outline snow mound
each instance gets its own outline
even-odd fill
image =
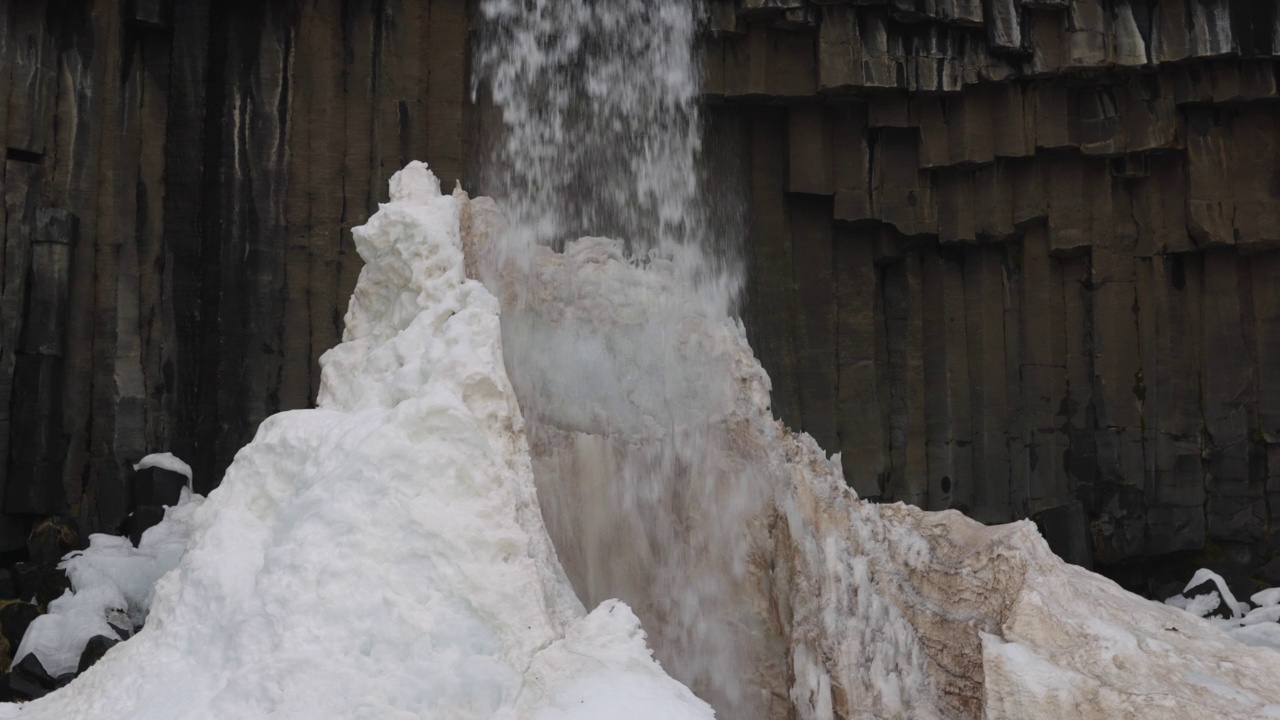
[[[264,421],[253,441],[239,452],[219,488],[193,513],[190,546],[178,567],[159,581],[144,630],[114,649],[66,689],[24,706],[0,708],[0,716],[31,718],[301,719],[520,718],[711,718],[711,709],[664,673],[652,658],[635,615],[622,603],[605,603],[587,616],[563,575],[539,515],[522,418],[504,371],[496,299],[465,275],[459,222],[466,195],[444,196],[426,165],[414,162],[392,178],[391,199],[354,236],[365,264],[348,310],[343,343],[324,355],[319,409],[282,413]]]

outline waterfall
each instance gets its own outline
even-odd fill
[[[503,244],[509,253],[538,244],[558,246],[571,238],[600,234],[623,241],[633,258],[671,257],[717,311],[730,308],[741,283],[738,257],[720,247],[728,238],[714,235],[708,224],[709,203],[699,170],[702,140],[699,109],[701,70],[696,49],[701,4],[695,0],[614,0],[565,3],[554,0],[486,0],[481,3],[482,25],[476,55],[476,81],[483,80],[502,118],[503,130],[480,170],[485,191],[501,200],[514,228]]]
[[[753,581],[750,564],[763,553],[749,541],[748,526],[762,523],[769,481],[759,474],[731,467],[732,439],[720,425],[736,405],[741,389],[726,370],[741,344],[741,325],[729,319],[742,285],[737,198],[713,191],[701,171],[703,147],[699,95],[701,75],[696,46],[701,4],[691,0],[628,0],[572,2],[557,0],[489,0],[483,2],[475,75],[502,121],[480,171],[482,190],[500,200],[508,221],[480,275],[503,302],[502,329],[506,364],[527,422],[541,507],[567,573],[587,607],[616,596],[635,607],[665,668],[717,707],[722,717],[764,717],[767,693],[748,679],[760,664],[761,637],[776,637],[757,609],[740,601]],[[645,271],[622,276],[619,264]]]

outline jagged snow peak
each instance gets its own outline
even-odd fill
[[[135,638],[116,647],[68,688],[23,706],[3,706],[0,716],[31,718],[166,718],[408,719],[413,718],[682,718],[707,720],[712,711],[653,662],[638,622],[626,605],[608,601],[586,615],[563,575],[539,515],[522,421],[503,367],[497,301],[464,271],[459,219],[466,195],[445,196],[425,164],[413,163],[392,178],[391,199],[354,237],[365,264],[350,306],[343,343],[324,355],[319,409],[281,413],[266,420],[192,519],[192,538],[179,567],[159,581],[146,626]]]

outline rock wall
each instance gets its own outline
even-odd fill
[[[1159,555],[1165,565],[1211,564],[1234,575],[1280,582],[1271,511],[1280,504],[1280,209],[1280,16],[1274,2],[1116,0],[861,0],[854,4],[782,0],[723,0],[713,4],[706,81],[722,125],[750,162],[751,207],[749,330],[772,379],[776,414],[843,455],[847,478],[860,495],[939,509],[954,506],[987,523],[1033,517],[1062,556],[1104,569]],[[1162,574],[1129,571],[1131,579],[1158,584]]]
[[[425,159],[446,181],[460,176],[466,151],[468,5],[457,0],[283,0],[228,2],[205,0],[0,0],[0,148],[4,148],[0,317],[0,554],[23,546],[33,518],[69,513],[89,531],[118,529],[130,507],[130,464],[152,450],[172,450],[195,466],[197,490],[207,491],[267,414],[311,404],[319,380],[316,358],[339,340],[346,304],[361,266],[349,233],[385,198],[388,177],[411,158]]]
[[[1280,487],[1280,107],[1277,85],[1280,16],[1275,3],[1226,0],[709,0],[706,79],[716,162],[741,170],[751,197],[749,324],[754,344],[774,380],[775,412],[844,456],[848,480],[863,496],[961,509],[988,523],[1034,516],[1062,555],[1106,569],[1155,557],[1183,576],[1179,563],[1210,564],[1234,577],[1280,582],[1280,558],[1269,528]],[[195,466],[198,489],[207,490],[268,413],[308,405],[318,382],[315,358],[337,342],[346,301],[360,267],[348,230],[368,217],[392,172],[410,158],[425,158],[446,180],[462,175],[476,121],[468,101],[467,52],[470,4],[464,0],[283,0],[219,3],[202,0],[0,0],[0,147],[4,147],[0,260],[0,553],[20,547],[34,518],[71,514],[89,531],[118,528],[131,506],[130,463],[151,450],[173,450]]]
[[[987,523],[1034,517],[1060,555],[1149,586],[1188,575],[1186,565],[1211,564],[1240,581],[1280,582],[1280,557],[1271,527],[1280,497],[1280,18],[1276,2],[1104,0],[715,0],[707,52],[707,92],[718,103],[714,128],[749,162],[752,269],[747,320],[752,341],[773,380],[775,413],[843,455],[847,479],[862,496],[935,508],[959,508]]]

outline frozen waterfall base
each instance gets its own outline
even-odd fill
[[[425,166],[414,163],[392,179],[391,202],[355,233],[364,268],[347,316],[343,343],[325,356],[319,409],[275,415],[237,456],[223,483],[193,515],[191,540],[183,560],[157,584],[147,625],[134,639],[115,647],[72,685],[36,702],[0,709],[0,718],[118,718],[709,718],[711,710],[654,663],[635,615],[620,602],[604,602],[588,615],[573,595],[539,511],[533,473],[561,467],[569,448],[645,445],[585,428],[547,430],[530,449],[503,357],[497,300],[463,270],[482,266],[497,213],[490,202],[443,195]],[[717,482],[732,483],[737,468],[754,468],[768,484],[747,527],[746,561],[710,609],[734,609],[750,663],[739,695],[755,718],[1112,718],[1280,717],[1280,655],[1234,643],[1210,624],[1124,592],[1108,581],[1058,561],[1028,523],[986,528],[957,515],[862,503],[844,486],[840,469],[807,436],[791,434],[768,416],[768,382],[735,322],[699,315],[670,329],[679,352],[709,352],[733,390],[723,412],[709,420],[718,447],[734,450],[718,464]],[[677,293],[611,252],[573,253],[545,254],[526,270],[538,276],[550,261],[574,277],[589,263],[613,279]],[[645,320],[644,308],[615,306],[647,295],[614,285],[611,297],[561,295],[581,313],[608,310],[612,322]],[[537,482],[564,493],[547,506],[551,535],[565,535],[573,477],[551,474]],[[568,543],[564,555],[574,575],[574,552]]]

